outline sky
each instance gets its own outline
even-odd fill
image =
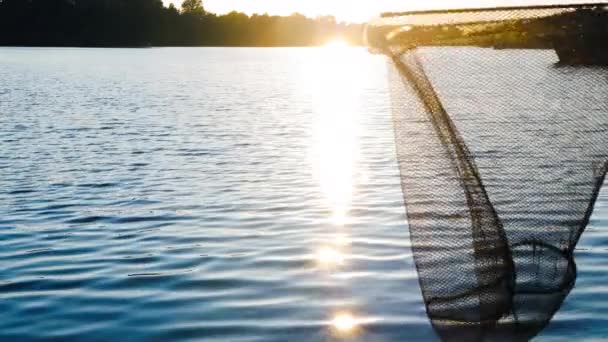
[[[313,17],[320,15],[334,15],[341,20],[350,21],[359,21],[364,22],[388,8],[392,7],[396,9],[403,8],[403,2],[408,0],[202,0],[207,11],[218,13],[224,13],[236,10],[249,14],[256,13],[266,13],[280,15],[287,15],[297,12]],[[181,0],[164,0],[165,3],[173,2],[177,6],[181,4]]]
[[[334,15],[340,20],[352,22],[365,22],[382,12],[449,7],[484,7],[500,5],[509,6],[560,3],[597,2],[593,0],[572,0],[568,1],[558,0],[202,0],[207,11],[221,14],[235,10],[249,14],[258,13],[266,13],[278,15],[287,15],[297,12],[313,17],[320,15]],[[173,2],[178,8],[182,0],[162,0],[167,4]]]

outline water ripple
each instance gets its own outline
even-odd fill
[[[58,49],[0,48],[0,122],[0,197],[0,340],[129,340],[284,341],[366,341],[435,340],[422,303],[407,230],[394,148],[384,59],[359,49],[345,49],[346,56],[329,55],[322,49]],[[606,319],[596,313],[607,312],[606,281],[608,196],[603,196],[578,252],[579,278],[576,289],[540,340],[601,339],[608,334]],[[335,325],[339,317],[358,326],[350,336],[337,333]],[[488,150],[485,157],[496,158],[496,151]]]

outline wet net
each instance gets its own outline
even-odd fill
[[[577,273],[572,253],[588,223],[607,171],[608,150],[608,51],[604,47],[608,32],[608,16],[603,4],[584,4],[572,6],[553,6],[388,13],[368,26],[368,43],[371,49],[384,53],[390,58],[393,117],[398,161],[416,265],[427,313],[442,340],[467,341],[502,341],[527,340],[535,336],[546,326],[574,285]]]

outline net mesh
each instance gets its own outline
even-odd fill
[[[551,7],[387,14],[368,28],[369,45],[390,56],[392,105],[397,154],[415,261],[427,312],[437,333],[445,340],[469,341],[486,340],[499,341],[528,340],[540,332],[558,309],[574,285],[576,274],[573,251],[588,222],[606,174],[608,157],[608,100],[608,69],[587,64],[603,64],[593,50],[581,50],[607,32],[604,7],[595,5]],[[566,49],[571,56],[561,56],[557,49]],[[596,24],[603,17],[604,27]]]

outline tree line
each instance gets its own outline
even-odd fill
[[[330,16],[309,18],[297,13],[290,16],[248,15],[236,12],[220,15],[205,11],[201,0],[186,0],[179,10],[172,5],[165,7],[161,0],[0,0],[0,45],[9,46],[71,46],[96,47],[188,46],[310,46],[322,44],[329,40],[340,38],[352,44],[361,44],[363,25],[340,23]]]

